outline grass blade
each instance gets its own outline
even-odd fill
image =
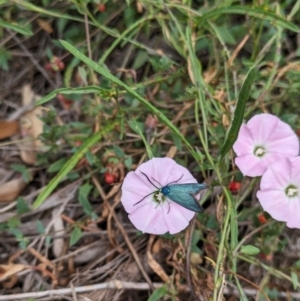
[[[66,94],[64,95],[73,94],[77,94],[82,95],[80,94],[97,93],[95,94],[104,93],[109,93],[109,91],[96,86],[85,86],[87,87],[68,88],[60,88],[55,90],[49,94],[44,97],[41,98],[36,102],[35,103],[36,106],[41,105],[51,100],[57,96],[59,94]]]
[[[225,141],[222,147],[220,154],[221,155],[220,160],[221,162],[221,160],[231,148],[237,138],[240,127],[243,121],[243,118],[246,106],[246,103],[248,99],[251,87],[254,81],[257,71],[256,67],[254,67],[247,74],[240,92],[234,115],[234,118]]]
[[[198,25],[200,25],[206,21],[211,19],[215,17],[218,17],[225,14],[241,14],[247,16],[255,17],[261,19],[267,20],[271,22],[275,25],[295,32],[299,32],[299,27],[285,19],[280,16],[276,15],[274,12],[259,8],[255,8],[244,6],[233,6],[229,7],[223,7],[214,9],[200,17]]]
[[[162,121],[164,123],[184,142],[190,152],[198,163],[199,157],[197,153],[191,145],[185,138],[182,134],[162,112],[155,107],[148,101],[137,93],[135,90],[130,87],[113,75],[106,69],[102,66],[98,64],[90,59],[69,43],[65,41],[61,40],[61,44],[71,53],[80,60],[86,64],[86,65],[112,82],[125,89],[126,91],[137,99]]]
[[[96,133],[85,142],[78,150],[67,162],[63,167],[59,173],[53,178],[44,190],[43,190],[34,203],[33,206],[34,209],[38,208],[46,199],[57,186],[64,177],[75,167],[78,162],[93,145],[99,141],[102,137],[113,129],[116,124],[115,122],[114,122],[109,125],[105,127],[100,131]]]
[[[10,29],[16,32],[26,36],[31,36],[33,35],[32,31],[29,30],[25,28],[18,25],[9,23],[2,20],[0,20],[0,27],[2,27]]]

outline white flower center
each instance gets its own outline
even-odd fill
[[[286,190],[286,195],[289,197],[293,197],[298,195],[298,189],[294,186],[290,185],[292,186],[289,186]]]
[[[267,152],[266,151],[263,147],[259,146],[260,147],[256,147],[254,150],[254,155],[258,157],[260,157],[265,156],[263,155]]]
[[[156,200],[160,203],[164,201],[164,197],[163,193],[159,192],[156,194],[155,193]]]

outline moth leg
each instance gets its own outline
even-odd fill
[[[169,214],[170,210],[170,204],[168,200],[169,199],[166,199],[169,206],[169,208],[167,214]]]
[[[155,191],[150,193],[144,197],[139,201],[132,206],[134,206],[140,203],[147,197],[155,193],[157,191]]]
[[[168,183],[168,185],[174,183],[175,183],[181,180],[183,176],[183,173],[180,178],[178,180]]]

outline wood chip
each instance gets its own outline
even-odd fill
[[[4,139],[12,136],[19,132],[19,123],[15,121],[6,121],[0,120],[0,139]]]

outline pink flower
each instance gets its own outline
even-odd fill
[[[250,119],[247,124],[242,124],[236,141],[233,146],[233,148],[237,155],[235,162],[243,174],[251,177],[260,176],[264,173],[269,165],[284,157],[296,157],[299,153],[299,143],[298,138],[289,125],[283,122],[276,116],[269,114],[259,114]]]
[[[270,214],[275,220],[286,222],[288,227],[293,228],[300,228],[300,214],[299,216],[300,208],[300,157],[296,157],[294,158],[284,158],[272,164],[263,175],[261,179],[260,189],[257,193],[257,196],[264,210]]]
[[[145,175],[156,185],[160,188],[172,182],[176,182],[176,184],[191,183],[197,183],[196,180],[186,168],[178,164],[173,160],[169,158],[154,158],[142,164],[134,171],[128,173],[125,178],[122,187],[122,194],[121,201],[125,209],[129,214],[129,218],[136,228],[144,232],[154,234],[163,234],[169,231],[171,235],[179,232],[188,226],[190,221],[194,217],[195,212],[191,211],[168,199],[153,186],[148,180]]]

